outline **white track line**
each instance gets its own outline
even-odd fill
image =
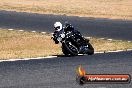
[[[128,51],[132,51],[132,49],[128,49],[126,50],[121,50],[111,51],[107,51],[99,52],[95,52],[95,54],[102,53],[106,53],[119,52]]]
[[[46,34],[46,32],[41,32],[42,34]]]
[[[108,41],[112,41],[114,39],[107,39]]]
[[[116,50],[118,51],[107,51],[107,53],[118,52],[123,52],[120,50]]]
[[[23,32],[25,30],[19,30],[17,31]]]
[[[120,52],[124,51],[126,50],[117,50],[115,51]]]
[[[4,62],[15,61],[22,61],[26,60],[24,61],[29,60],[36,60],[40,59],[53,58],[57,58],[57,56],[46,56],[48,57],[43,57],[31,58],[18,59],[14,59],[4,60],[0,60],[0,62]],[[116,52],[131,51],[132,51],[132,49],[128,49],[126,50],[122,50],[110,51],[97,52],[94,53],[96,54],[109,53]],[[84,54],[79,54],[80,56]]]
[[[106,53],[104,52],[94,52],[95,54],[102,53]]]
[[[7,29],[10,31],[15,30],[13,29]]]
[[[48,57],[43,57],[31,58],[18,59],[14,59],[4,60],[0,60],[0,62],[1,62],[14,61],[18,61],[31,60],[43,59],[48,58],[56,58],[58,56],[46,56]]]
[[[132,51],[132,49],[127,49],[127,51]]]
[[[30,31],[33,32],[37,32],[35,31]]]

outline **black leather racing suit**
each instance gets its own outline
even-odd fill
[[[75,28],[70,24],[66,24],[64,28],[63,29],[59,31],[55,31],[53,34],[53,39],[56,45],[57,43],[58,45],[59,41],[57,39],[59,35],[63,32],[67,33],[68,31],[73,32],[78,40],[76,41],[79,43],[81,44],[79,44],[80,46],[77,47],[79,47],[82,45],[86,44],[86,42],[90,41],[88,40],[87,40],[83,37],[79,31],[73,29]]]

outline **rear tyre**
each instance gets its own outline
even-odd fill
[[[93,46],[89,43],[88,44],[88,49],[89,49],[87,54],[89,55],[93,55],[94,54],[94,50]]]

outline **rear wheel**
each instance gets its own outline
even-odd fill
[[[89,43],[88,44],[88,53],[86,54],[91,55],[95,54],[94,53],[94,50],[93,46]]]

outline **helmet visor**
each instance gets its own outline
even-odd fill
[[[59,30],[60,28],[60,26],[58,26],[53,28],[56,30]]]

